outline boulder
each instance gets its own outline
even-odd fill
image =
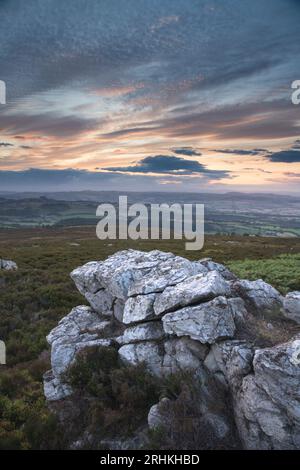
[[[71,277],[74,281],[76,286],[80,293],[84,295],[89,303],[95,311],[105,315],[111,315],[113,312],[113,303],[114,299],[110,292],[105,289],[99,285],[98,277],[100,276],[101,267],[102,263],[94,261],[96,262],[90,262],[72,271]]]
[[[231,291],[229,284],[224,279],[217,271],[212,271],[207,273],[189,277],[189,278],[173,287],[167,287],[162,293],[157,295],[154,304],[154,310],[156,315],[160,315],[166,312],[174,310],[206,300],[212,299],[218,296],[223,296],[230,295]]]
[[[192,371],[199,370],[199,372],[203,369],[203,365],[205,358],[208,353],[208,347],[187,337],[181,338],[171,338],[164,342],[164,353],[162,365],[162,374],[164,375],[173,374],[182,371]]]
[[[77,306],[65,317],[59,321],[58,325],[48,334],[47,339],[48,342],[51,346],[54,342],[59,343],[69,343],[73,341],[78,341],[83,334],[89,335],[90,337],[94,338],[104,334],[106,329],[110,326],[110,322],[104,317],[94,311],[90,307],[84,306]]]
[[[113,313],[114,299],[110,293],[106,290],[105,289],[101,289],[94,293],[86,292],[85,295],[86,299],[92,308],[97,312],[103,315],[111,316]]]
[[[44,374],[43,378],[44,384],[44,394],[46,398],[49,402],[61,400],[68,397],[68,396],[72,395],[73,391],[71,387],[63,383],[57,378],[53,374],[52,369]]]
[[[155,341],[149,341],[145,342],[141,342],[132,344],[127,344],[122,346],[119,350],[119,355],[121,360],[126,364],[132,365],[145,364],[148,370],[155,375],[161,375],[162,371],[162,363],[164,352],[163,348],[160,344]]]
[[[57,327],[52,330],[47,337],[47,340],[51,346],[51,363],[53,376],[58,380],[62,380],[60,385],[63,385],[63,375],[74,362],[79,351],[87,347],[102,346],[110,346],[113,341],[109,338],[102,337],[111,324],[88,306],[78,306],[72,310],[69,314],[60,321]],[[55,385],[58,386],[57,380]],[[50,385],[47,390],[49,390]]]
[[[64,342],[54,341],[52,345],[51,354],[51,363],[52,371],[55,377],[59,378],[60,377],[64,378],[63,375],[67,372],[70,367],[75,361],[78,354],[82,349],[84,349],[102,346],[108,347],[113,345],[113,341],[109,339],[99,339],[96,335],[82,334],[78,340],[69,342]]]
[[[99,287],[98,273],[101,269],[102,262],[93,261],[86,264],[75,269],[70,274],[77,288],[81,294],[85,295],[86,291],[94,295],[101,287]]]
[[[229,386],[233,390],[238,390],[244,377],[252,371],[252,362],[254,354],[254,347],[245,340],[227,340],[213,344],[205,360],[204,364],[212,374],[224,384]]]
[[[158,403],[153,405],[150,409],[148,415],[148,425],[151,430],[167,428],[171,423],[169,422],[168,409],[170,405],[171,401],[168,397],[163,397]]]
[[[246,376],[243,380],[241,388],[237,395],[236,402],[237,423],[242,441],[246,449],[299,449],[300,443],[300,410],[299,406],[300,396],[300,334],[286,343],[270,348],[256,350],[253,362],[253,373]]]
[[[260,279],[255,281],[244,280],[240,280],[233,283],[233,288],[236,290],[237,294],[241,296],[252,309],[254,313],[261,315],[265,313],[279,313],[282,307],[283,299],[280,293],[273,287],[269,284]]]
[[[92,262],[74,270],[71,274],[71,276],[80,292],[85,295],[88,292],[94,293],[101,289],[107,289],[113,297],[121,299],[125,301],[128,297],[140,294],[146,294],[163,291],[168,286],[173,285],[191,276],[201,272],[207,272],[207,270],[201,263],[193,262],[170,253],[164,253],[157,250],[149,252],[142,252],[135,250],[123,250],[111,256],[102,262]]]
[[[231,305],[231,300],[221,296],[211,301],[200,304],[195,306],[187,307],[165,315],[162,319],[165,332],[169,334],[174,334],[178,336],[188,336],[192,339],[205,343],[211,344],[221,339],[233,337],[235,332],[234,314]]]
[[[183,338],[179,339],[171,339],[163,342],[151,341],[132,343],[122,346],[119,350],[119,355],[122,361],[127,364],[136,365],[144,363],[148,370],[156,376],[165,376],[183,370],[194,370],[201,368],[208,350],[207,348],[199,343],[188,338]]]
[[[154,309],[153,307],[156,295],[157,294],[148,294],[146,295],[138,295],[134,297],[130,297],[126,302],[124,307],[124,311],[122,320],[124,324],[129,324],[142,321],[149,320],[155,318]]]
[[[115,339],[121,345],[125,344],[134,343],[143,341],[147,341],[158,340],[162,339],[165,335],[161,322],[149,322],[145,323],[141,323],[135,326],[131,326],[124,331],[123,335]]]
[[[222,277],[228,281],[233,281],[237,280],[237,276],[233,273],[226,267],[222,264],[214,262],[210,258],[206,258],[199,261],[208,271],[217,271]]]
[[[16,271],[18,268],[17,264],[13,261],[9,260],[0,259],[0,270],[11,271]]]
[[[292,292],[288,293],[284,299],[283,304],[283,313],[287,318],[292,320],[299,324],[300,324],[300,291],[295,291],[297,292]]]

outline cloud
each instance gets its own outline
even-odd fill
[[[299,173],[295,172],[285,172],[284,175],[289,177],[296,178],[300,178],[300,173],[298,172]]]
[[[244,171],[255,172],[259,172],[267,174],[271,174],[274,172],[263,169],[259,168],[255,168],[247,167],[248,168],[243,168]]]
[[[89,119],[74,115],[63,117],[53,112],[49,113],[29,115],[23,114],[4,114],[0,115],[0,127],[5,135],[24,134],[29,133],[31,134],[52,136],[60,138],[61,137],[70,137],[97,128],[100,120],[94,119]]]
[[[268,150],[264,149],[260,149],[259,148],[250,150],[236,149],[223,149],[213,150],[216,152],[227,154],[233,154],[243,156],[254,156],[268,153]]]
[[[152,173],[173,175],[177,176],[184,175],[191,175],[200,174],[212,179],[220,179],[229,176],[229,172],[226,170],[212,170],[208,169],[202,164],[194,160],[188,160],[183,158],[172,156],[160,155],[146,157],[132,166],[122,167],[110,167],[105,169],[109,171],[128,173]]]
[[[1,191],[13,191],[22,192],[27,191],[31,192],[38,191],[43,192],[52,191],[82,191],[80,190],[109,191],[115,190],[122,191],[137,191],[146,192],[161,191],[162,187],[168,191],[175,191],[182,183],[184,190],[197,191],[200,189],[211,190],[215,183],[211,183],[210,179],[203,178],[201,174],[197,177],[191,178],[182,174],[182,178],[157,178],[157,175],[143,174],[125,174],[117,172],[101,171],[93,171],[73,169],[43,169],[31,168],[31,169],[20,171],[13,170],[0,171],[0,185]],[[186,179],[192,180],[187,186]]]
[[[200,156],[202,155],[198,150],[191,147],[182,147],[178,148],[171,148],[171,151],[176,154],[180,155],[191,156]]]
[[[29,191],[44,190],[64,190],[97,189],[101,189],[101,185],[105,183],[106,187],[108,186],[117,180],[117,175],[105,173],[91,172],[86,170],[72,169],[46,169],[30,168],[30,169],[18,171],[0,171],[0,184],[1,190]]]
[[[1,139],[9,141],[17,133],[26,137],[25,144],[33,145],[33,151],[18,152],[14,147],[4,163],[6,168],[48,167],[52,165],[90,167],[109,165],[120,169],[105,173],[108,179],[120,172],[124,173],[120,160],[137,176],[140,169],[146,175],[153,162],[128,163],[135,156],[160,154],[171,148],[175,155],[189,158],[201,156],[196,147],[204,142],[211,148],[225,147],[223,154],[235,151],[227,158],[233,169],[234,155],[257,156],[268,154],[255,147],[274,145],[279,149],[280,139],[287,138],[291,141],[300,136],[299,108],[291,105],[289,85],[298,73],[297,57],[300,38],[299,19],[299,2],[276,0],[252,0],[250,7],[239,0],[196,2],[192,0],[134,0],[102,2],[81,0],[52,0],[38,1],[0,0],[1,19],[0,44],[5,44],[0,53],[1,79],[7,82],[7,104],[0,116]],[[199,175],[199,179],[232,176],[227,170],[210,170],[196,162],[197,167],[177,162],[174,168],[165,164],[164,175],[186,174],[187,181],[190,175]],[[122,148],[122,158],[114,153],[116,147]],[[300,143],[295,142],[293,149],[298,150]],[[88,178],[82,174],[79,179]]]
[[[284,151],[277,152],[270,155],[268,157],[269,160],[274,163],[280,163],[278,162],[285,163],[300,163],[300,151],[294,150],[282,150]]]
[[[38,9],[35,0],[20,1],[16,0],[1,1],[1,16],[4,20],[0,33],[0,42],[7,45],[0,53],[0,70],[4,72],[14,98],[38,91],[51,90],[75,81],[96,82],[99,88],[114,82],[116,75],[126,77],[128,73],[137,73],[136,68],[141,68],[156,60],[164,64],[164,81],[176,83],[194,83],[193,78],[202,73],[204,79],[194,85],[196,90],[203,86],[209,88],[257,75],[283,62],[285,67],[278,68],[276,73],[285,77],[291,68],[290,59],[295,57],[299,41],[298,8],[290,2],[279,10],[278,1],[264,2],[253,0],[251,9],[239,0],[228,0],[225,6],[221,3],[211,8],[204,2],[173,0],[145,0],[139,3],[135,0],[103,2],[76,0],[47,0],[38,3]],[[154,86],[161,82],[161,74],[155,73],[147,79]],[[27,79],[19,80],[20,74]],[[264,84],[267,90],[271,83]],[[51,56],[51,60],[44,59]]]
[[[293,149],[297,150],[300,149],[300,139],[297,139],[292,146],[292,150]]]
[[[102,134],[99,136],[102,138],[111,138],[127,136],[142,133],[152,132],[160,128],[155,128],[150,126],[148,127],[144,126],[146,127],[137,127],[127,128]]]
[[[13,146],[13,144],[6,142],[0,142],[0,147],[8,147]]]
[[[299,113],[296,106],[292,107],[286,100],[277,99],[271,102],[249,102],[224,106],[201,111],[192,105],[183,109],[179,108],[175,114],[171,112],[167,113],[163,116],[153,116],[150,120],[134,123],[117,131],[101,134],[101,138],[122,140],[126,137],[134,136],[141,133],[144,137],[151,137],[162,136],[166,139],[208,138],[219,139],[248,139],[255,140],[259,139],[272,140],[285,137],[295,137],[299,135]]]

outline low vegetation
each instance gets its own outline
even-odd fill
[[[300,290],[300,256],[299,252],[294,254],[283,254],[270,259],[264,259],[252,260],[248,259],[229,262],[228,265],[238,276],[238,277],[252,280],[261,278],[270,283],[284,294],[290,291]]]
[[[81,407],[83,411],[79,418],[79,427],[76,423],[76,432],[80,434],[80,428],[87,430],[93,437],[95,441],[90,445],[97,448],[101,443],[101,439],[115,438],[121,433],[123,438],[129,437],[146,421],[149,408],[159,399],[159,381],[146,372],[145,368],[142,364],[137,366],[124,366],[119,360],[117,351],[113,348],[101,347],[96,347],[79,353],[78,359],[68,372],[66,379],[76,393],[74,399],[77,404],[84,394],[85,404]]]

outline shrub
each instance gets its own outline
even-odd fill
[[[126,366],[119,361],[117,352],[114,348],[96,347],[80,352],[76,362],[70,369],[66,375],[66,380],[79,395],[84,391],[85,396],[89,396],[89,404],[84,413],[83,421],[97,434],[102,437],[117,436],[122,429],[122,436],[131,435],[139,425],[145,422],[149,409],[159,399],[159,385],[157,380],[146,371],[144,365],[132,366]]]

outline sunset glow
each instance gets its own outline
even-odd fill
[[[120,16],[118,1],[85,3],[78,0],[60,9],[61,15],[55,18],[57,29],[51,29],[55,12],[52,2],[40,2],[38,11],[32,14],[33,2],[28,0],[19,11],[13,8],[15,0],[1,4],[1,13],[7,20],[0,31],[1,43],[7,44],[0,52],[1,77],[7,84],[7,104],[0,109],[0,181],[4,191],[18,185],[17,176],[23,174],[21,189],[29,189],[32,184],[30,176],[32,169],[45,170],[43,184],[50,190],[58,184],[48,171],[64,172],[66,189],[71,188],[67,173],[70,169],[78,171],[78,189],[130,189],[134,183],[136,189],[197,191],[206,190],[228,190],[298,192],[300,185],[300,147],[299,143],[300,107],[291,103],[291,82],[300,77],[299,58],[299,30],[300,8],[298,2],[277,0],[263,3],[256,0],[247,5],[237,0],[221,1],[127,1]],[[154,156],[174,157],[156,168],[152,159],[151,168],[143,168],[143,160]],[[80,169],[93,173],[93,183],[81,182]],[[25,39],[20,45],[17,38],[22,34]],[[195,166],[184,161],[197,162]],[[130,14],[135,7],[136,15]]]

